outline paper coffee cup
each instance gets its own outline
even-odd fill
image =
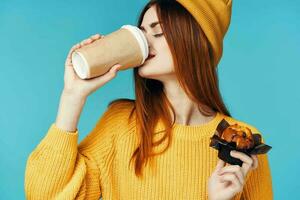
[[[100,39],[95,41],[92,43],[74,51],[71,56],[74,69],[78,76],[82,79],[87,79],[102,75],[107,72],[110,68],[116,64],[120,64],[122,67],[119,69],[122,70],[139,66],[143,64],[148,56],[149,52],[149,48],[147,40],[145,36],[141,30],[137,27],[132,25],[123,25],[120,29],[107,35]]]

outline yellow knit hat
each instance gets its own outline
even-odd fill
[[[231,18],[232,0],[175,0],[178,2],[189,11],[200,25],[211,44],[213,48],[214,52],[215,62],[215,66],[216,68],[222,56],[223,48],[223,39],[228,29],[230,22]]]

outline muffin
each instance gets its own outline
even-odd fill
[[[244,150],[252,148],[254,145],[253,136],[251,130],[247,127],[241,126],[237,124],[234,124],[229,126],[222,132],[221,137],[223,139],[227,142],[229,143],[233,142],[236,146],[236,148],[240,150]]]
[[[243,126],[237,123],[230,125],[224,118],[218,125],[216,129],[215,133],[211,138],[210,146],[218,150],[218,157],[229,164],[242,166],[242,162],[240,159],[232,157],[230,154],[230,151],[233,150],[239,151],[244,153],[251,157],[251,154],[263,154],[268,152],[271,148],[271,146],[262,143],[261,139],[261,135],[257,133],[252,133],[251,129],[245,126]]]

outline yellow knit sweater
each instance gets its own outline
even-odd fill
[[[98,199],[102,196],[103,200],[111,199],[116,200],[173,200],[178,199],[190,200],[207,199],[207,182],[218,161],[217,151],[209,146],[210,139],[218,123],[224,118],[230,123],[238,122],[249,127],[252,131],[260,133],[255,127],[222,114],[218,112],[214,119],[204,125],[187,125],[175,124],[173,128],[173,140],[168,150],[151,161],[155,163],[148,165],[144,168],[142,181],[134,175],[133,165],[128,165],[130,158],[138,143],[136,132],[135,115],[132,121],[126,121],[134,103],[122,103],[110,106],[99,120],[93,130],[78,144],[78,132],[68,132],[60,129],[53,123],[45,136],[28,157],[25,174],[25,186],[26,198],[30,200],[63,199],[61,200],[82,199]],[[273,199],[271,176],[267,154],[258,156],[259,162],[258,168],[249,173],[242,192],[236,195],[234,199],[259,200],[266,200]],[[162,130],[162,124],[160,120],[155,130]]]

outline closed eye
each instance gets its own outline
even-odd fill
[[[159,37],[163,35],[163,33],[159,34],[155,34],[154,37]]]

